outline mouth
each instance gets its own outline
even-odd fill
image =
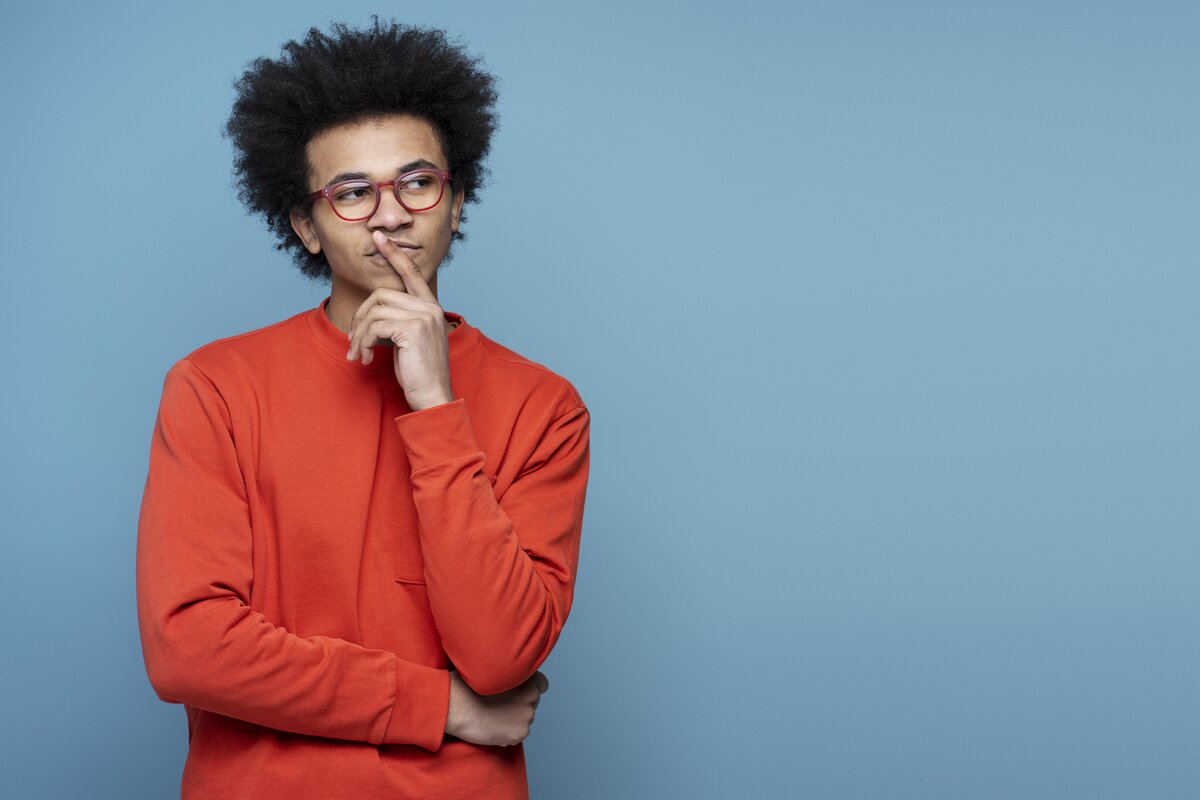
[[[396,242],[395,244],[405,253],[411,258],[416,254],[420,247],[403,243]],[[375,259],[387,263],[386,259],[377,249],[367,254],[368,258]]]

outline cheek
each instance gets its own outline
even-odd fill
[[[353,250],[352,245],[354,238],[350,231],[344,230],[331,229],[327,226],[318,229],[318,236],[322,247],[327,257],[337,257]]]

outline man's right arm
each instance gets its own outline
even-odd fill
[[[413,744],[432,751],[440,748],[444,731],[481,744],[504,744],[520,729],[522,716],[512,706],[536,706],[538,692],[526,690],[490,704],[459,690],[452,699],[452,674],[330,636],[301,637],[276,626],[248,605],[252,580],[251,533],[245,487],[231,432],[229,412],[219,392],[196,366],[184,359],[168,373],[151,445],[150,466],[139,522],[137,557],[137,603],[144,658],[151,683],[159,697],[275,729],[303,734],[381,744]]]

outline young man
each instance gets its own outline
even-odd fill
[[[552,650],[571,607],[588,468],[588,412],[569,382],[495,343],[437,301],[437,273],[459,231],[465,203],[475,201],[495,120],[493,79],[440,32],[378,23],[362,32],[339,26],[287,44],[280,60],[257,59],[242,78],[229,126],[243,196],[310,276],[330,278],[331,294],[320,306],[263,329],[206,345],[177,363],[166,376],[139,525],[137,572],[139,620],[149,679],[161,699],[186,705],[190,747],[183,777],[184,798],[511,798],[527,796],[523,748],[546,679],[537,669]]]

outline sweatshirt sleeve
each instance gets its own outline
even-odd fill
[[[139,521],[136,570],[138,616],[143,652],[150,681],[159,697],[278,730],[377,744],[414,744],[432,751],[440,748],[449,701],[449,672],[405,661],[393,654],[325,636],[301,637],[273,624],[248,604],[253,578],[250,514],[227,406],[216,388],[196,366],[184,359],[168,373],[151,446],[149,471]]]
[[[572,602],[589,465],[589,414],[582,405],[572,405],[546,425],[520,474],[498,499],[485,472],[485,455],[477,443],[463,399],[396,418],[409,457],[415,504],[417,508],[430,607],[447,653],[466,683],[481,695],[495,694],[517,686],[533,674],[549,654],[564,625]]]

